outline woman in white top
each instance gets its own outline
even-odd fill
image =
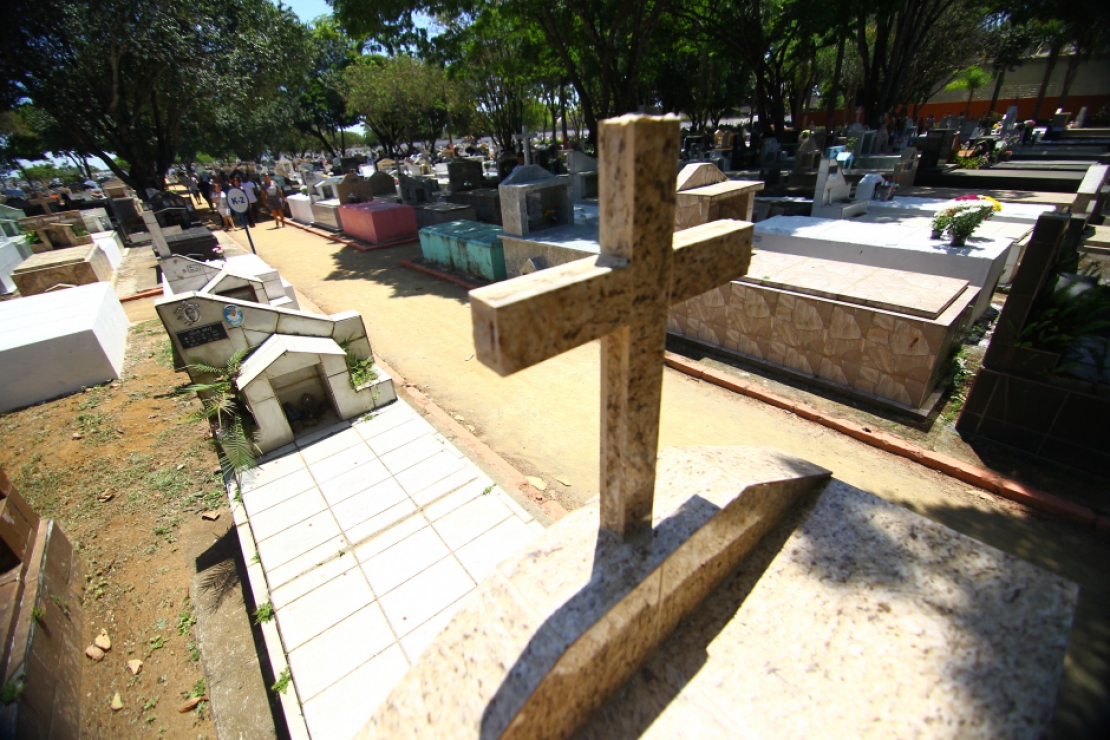
[[[217,204],[217,211],[221,218],[223,227],[226,232],[234,229],[234,223],[232,219],[230,209],[225,192],[223,192],[218,182],[212,182],[212,188],[211,197]]]

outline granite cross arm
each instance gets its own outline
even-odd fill
[[[602,526],[625,538],[651,527],[667,312],[670,307],[745,274],[750,260],[751,223],[721,220],[673,234],[675,163],[677,159],[677,118],[625,117],[602,124],[601,149],[615,154],[601,159],[599,175],[601,210],[599,255],[478,289],[471,293],[474,338],[478,359],[502,375],[511,374],[601,337],[603,418],[601,468]]]

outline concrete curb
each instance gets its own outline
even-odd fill
[[[163,289],[159,287],[138,292],[129,296],[119,298],[121,303],[144,299],[154,297],[160,297],[163,293]]]
[[[469,282],[450,274],[435,269],[431,267],[413,262],[409,260],[402,260],[401,266],[408,268],[450,283],[467,290],[473,290],[483,286]]]
[[[392,368],[376,356],[375,363],[393,379],[395,388],[403,391],[416,406],[423,410],[435,420],[437,424],[451,433],[477,457],[481,459],[502,481],[502,485],[515,489],[521,497],[532,502],[555,522],[566,516],[568,512],[558,502],[546,498],[536,489],[529,484],[525,476],[415,387],[406,381]]]
[[[831,416],[822,410],[777,394],[757,384],[750,383],[679,355],[667,352],[664,360],[669,367],[692,377],[706,381],[723,388],[749,396],[840,432],[872,446],[905,458],[973,485],[999,496],[1082,526],[1094,526],[1099,532],[1110,536],[1110,516],[1099,516],[1090,508],[1028,486],[944,454],[922,448],[899,437],[844,419]]]

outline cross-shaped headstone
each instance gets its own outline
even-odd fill
[[[521,134],[514,135],[513,138],[518,141],[522,142],[523,153],[526,165],[532,164],[531,159],[529,132],[527,126],[523,126]]]
[[[601,526],[625,538],[651,528],[657,454],[667,314],[669,308],[746,274],[750,259],[753,225],[737,221],[715,221],[674,233],[674,208],[680,120],[674,116],[656,117],[629,115],[601,123],[599,141],[600,254],[471,291],[470,297],[477,357],[503,377],[601,337],[602,370],[601,491]]]

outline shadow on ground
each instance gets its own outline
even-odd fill
[[[289,738],[289,733],[280,699],[270,688],[276,680],[260,628],[249,617],[257,608],[247,584],[246,568],[235,526],[230,527],[195,559],[196,573],[191,589],[197,609],[197,630],[213,716],[220,729],[220,737]]]
[[[420,294],[433,295],[453,300],[468,306],[469,300],[465,289],[402,266],[402,260],[414,260],[421,257],[420,244],[408,244],[395,247],[367,252],[362,252],[349,248],[341,248],[331,256],[334,266],[332,272],[323,279],[328,281],[368,280],[393,288],[391,298],[402,298]]]

